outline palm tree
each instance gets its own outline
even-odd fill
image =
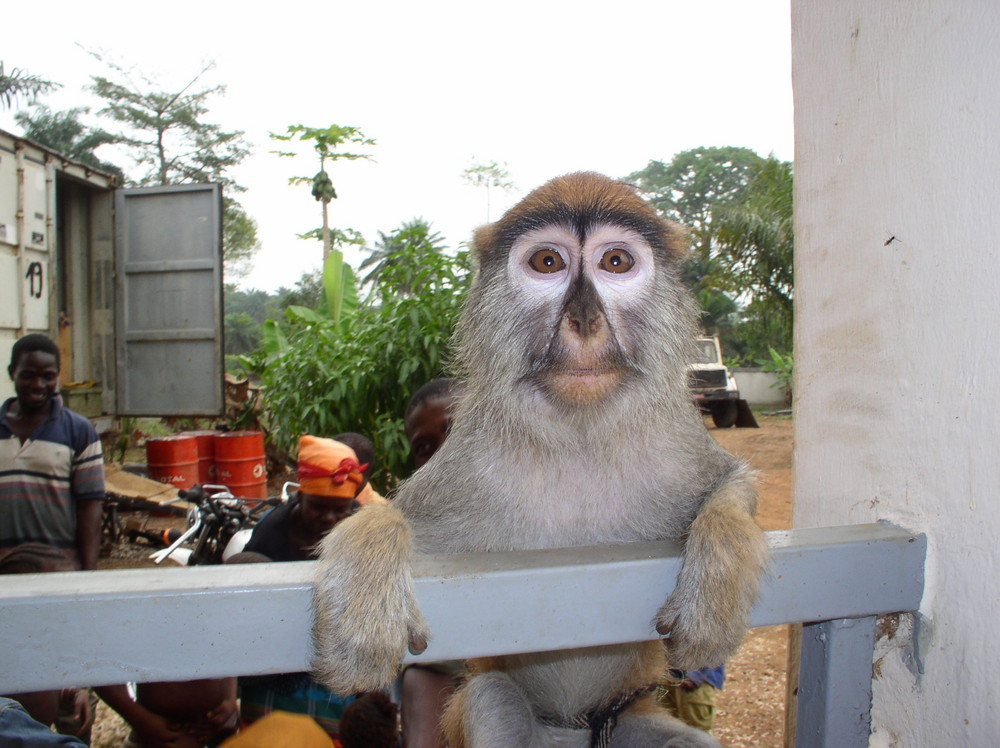
[[[52,111],[47,105],[37,105],[33,112],[21,111],[14,115],[15,122],[24,129],[24,137],[48,147],[70,158],[98,169],[118,175],[120,179],[124,179],[124,174],[118,166],[101,160],[94,152],[99,146],[116,143],[116,137],[102,129],[89,127],[81,121],[81,116],[89,111],[86,107],[78,107],[59,112]]]
[[[4,64],[0,60],[0,99],[6,108],[10,108],[16,98],[23,97],[32,102],[37,96],[50,92],[61,85],[35,75],[30,74],[23,70],[16,68],[12,68],[8,71],[4,69]]]
[[[359,266],[359,272],[371,268],[361,281],[362,285],[372,284],[376,285],[387,276],[391,274],[397,293],[407,296],[412,294],[415,286],[419,283],[419,266],[425,264],[419,259],[429,253],[441,254],[445,248],[442,236],[437,232],[432,232],[430,223],[421,218],[415,218],[405,223],[388,235],[379,231],[379,239],[373,248],[369,249],[370,254]],[[405,262],[415,266],[406,268],[401,267]]]

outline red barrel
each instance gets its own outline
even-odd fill
[[[199,481],[199,463],[197,442],[194,437],[181,434],[168,436],[147,438],[146,443],[147,464],[150,476],[155,480],[172,485],[179,489],[189,489]]]
[[[218,432],[211,430],[193,430],[182,432],[181,435],[194,437],[197,443],[198,459],[198,482],[202,484],[209,483],[216,483],[216,470],[214,460],[214,438]]]
[[[267,497],[267,480],[265,464],[264,433],[259,431],[234,431],[214,434],[214,454],[217,482],[228,487],[234,496],[255,499],[263,499]]]

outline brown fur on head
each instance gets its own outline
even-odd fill
[[[637,231],[665,259],[680,259],[686,252],[682,233],[676,226],[663,220],[650,205],[641,198],[633,186],[594,172],[577,172],[555,178],[530,193],[496,222],[482,227],[475,232],[474,245],[480,263],[489,263],[507,251],[516,238],[530,230],[553,224],[568,225],[581,237],[586,235],[591,227],[602,222]]]

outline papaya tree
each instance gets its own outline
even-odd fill
[[[310,144],[319,158],[319,171],[312,177],[294,176],[289,179],[291,185],[310,184],[313,197],[322,205],[322,227],[321,232],[324,266],[332,249],[331,236],[329,224],[329,203],[338,196],[326,166],[328,161],[370,159],[370,154],[336,150],[341,146],[374,146],[376,141],[365,136],[360,128],[333,124],[325,128],[310,127],[300,124],[288,126],[285,133],[269,133],[272,140],[286,143],[297,142]],[[296,157],[300,155],[293,151],[271,151],[276,155],[283,157]]]

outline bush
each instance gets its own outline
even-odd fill
[[[427,235],[424,242],[411,239],[395,247],[390,262],[383,263],[371,277],[372,290],[358,308],[338,322],[326,316],[291,313],[282,350],[270,356],[260,371],[263,387],[264,407],[273,444],[292,455],[300,435],[308,433],[328,437],[347,431],[361,432],[374,440],[379,466],[375,481],[380,488],[390,488],[413,469],[403,425],[403,413],[412,393],[427,381],[444,374],[447,369],[449,341],[467,289],[469,276],[468,253],[446,254]]]

